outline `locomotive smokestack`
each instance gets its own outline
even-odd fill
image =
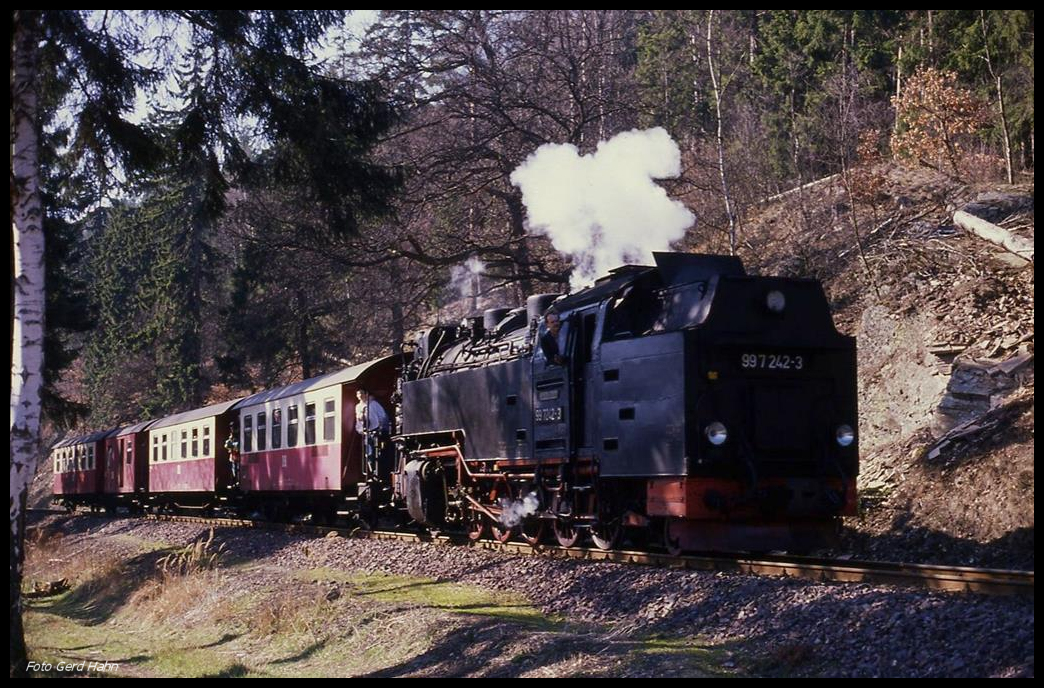
[[[581,156],[576,147],[566,144],[546,144],[537,149],[511,176],[511,182],[521,189],[527,210],[529,229],[548,235],[557,250],[570,256],[575,264],[570,284],[574,289],[587,285],[613,268],[626,263],[652,263],[651,251],[668,250],[671,242],[680,239],[695,217],[682,203],[671,199],[653,180],[676,177],[680,174],[680,152],[677,145],[662,127],[642,131],[632,130],[600,143],[595,153]]]
[[[507,316],[511,309],[504,307],[499,307],[485,310],[483,314],[483,325],[485,330],[492,333],[496,328],[497,324]]]

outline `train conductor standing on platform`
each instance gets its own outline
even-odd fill
[[[238,486],[239,482],[239,465],[240,461],[239,442],[236,426],[230,423],[229,435],[224,444],[224,447],[228,454],[231,469],[233,486]]]
[[[368,390],[360,388],[357,392],[356,421],[355,430],[363,437],[364,457],[369,472],[375,476],[378,472],[378,466],[384,442],[389,433],[390,425],[388,414],[377,400],[372,397]]]
[[[361,434],[370,431],[376,430],[384,434],[388,433],[390,425],[389,418],[386,412],[379,402],[371,396],[368,390],[360,388],[357,392],[358,403],[356,407],[356,431]]]

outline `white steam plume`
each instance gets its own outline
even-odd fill
[[[646,130],[631,130],[601,143],[593,154],[580,156],[576,147],[568,144],[546,144],[537,149],[509,178],[522,192],[530,229],[547,235],[557,250],[572,257],[575,266],[570,285],[575,289],[591,282],[611,269],[625,263],[652,263],[651,251],[668,250],[671,242],[680,239],[696,218],[682,203],[673,200],[652,180],[675,177],[680,174],[680,150],[662,127]]]
[[[479,295],[481,291],[481,276],[485,273],[486,266],[484,262],[474,255],[461,265],[450,267],[451,288],[459,292],[461,298],[470,298],[472,311],[476,308]]]
[[[508,498],[504,497],[499,500],[499,504],[502,509],[499,520],[502,525],[509,528],[519,525],[523,519],[536,513],[539,507],[539,497],[534,491],[525,496],[522,500],[515,501]]]

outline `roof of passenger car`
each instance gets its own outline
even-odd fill
[[[261,404],[311,391],[355,381],[372,369],[398,356],[393,355],[383,357],[369,361],[344,369],[291,384],[283,387],[267,390],[257,393],[242,400],[239,406],[244,407]]]
[[[156,421],[154,425],[149,428],[150,431],[162,428],[221,415],[240,403],[244,399],[240,398],[235,400],[218,403],[202,408],[187,411],[162,418]]]
[[[94,442],[104,439],[120,431],[121,427],[117,427],[91,433],[84,435],[78,435],[70,438],[66,438],[53,445],[52,449]]]
[[[116,436],[124,436],[142,431],[157,421],[153,420],[147,420],[124,428],[118,432]]]

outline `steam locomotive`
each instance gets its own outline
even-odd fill
[[[599,548],[652,544],[669,550],[806,549],[828,542],[842,516],[855,514],[858,461],[855,339],[836,332],[823,289],[815,280],[749,276],[736,257],[657,252],[654,266],[624,266],[573,295],[531,295],[523,309],[492,309],[457,324],[424,329],[402,353],[242,399],[62,442],[54,448],[56,502],[114,508],[120,504],[151,508],[232,508],[280,519],[307,512],[320,519],[390,516],[434,530],[463,530],[471,538],[547,540],[574,547],[587,534]],[[356,430],[353,401],[362,388],[396,415],[392,437],[364,437]],[[545,353],[548,312],[560,319],[554,356]],[[227,432],[239,449],[231,453],[219,440]]]
[[[654,266],[619,267],[589,288],[567,296],[530,296],[525,309],[491,310],[459,327],[436,327],[423,332],[401,382],[399,463],[392,477],[393,502],[404,503],[414,521],[438,528],[456,524],[478,539],[488,531],[499,541],[518,535],[537,543],[549,528],[562,546],[573,546],[585,532],[599,548],[615,548],[623,538],[660,541],[668,550],[809,548],[827,541],[841,515],[855,514],[858,461],[855,339],[836,332],[823,290],[815,280],[748,276],[737,257],[657,252]],[[562,320],[563,357],[552,361],[537,343],[545,335],[542,317],[550,308]]]

